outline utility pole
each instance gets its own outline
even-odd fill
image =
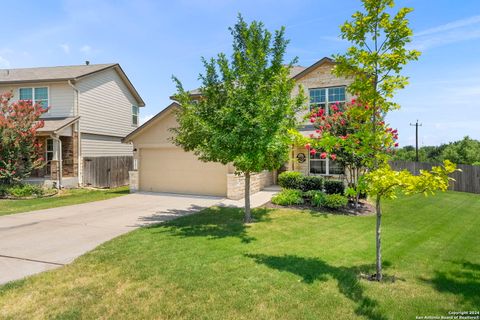
[[[410,126],[415,126],[416,128],[416,162],[419,162],[418,143],[418,127],[423,125],[421,124],[419,124],[418,119],[417,119],[415,124],[410,123]]]

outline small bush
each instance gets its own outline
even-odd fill
[[[5,197],[8,195],[8,186],[4,184],[0,184],[0,198]]]
[[[308,190],[310,191],[303,192],[303,197],[308,200],[312,198],[316,193],[321,192],[320,190]]]
[[[326,194],[320,191],[316,191],[314,192],[313,192],[311,197],[310,200],[312,206],[319,207],[324,205],[324,200],[326,196]]]
[[[338,209],[346,206],[348,202],[348,198],[340,194],[326,194],[324,197],[321,205],[324,207],[332,209]]]
[[[312,176],[304,176],[301,180],[300,185],[300,189],[305,192],[307,191],[314,190],[321,190],[323,189],[324,181],[322,177]]]
[[[41,196],[44,194],[44,190],[39,186],[28,184],[22,184],[24,185],[20,185],[10,186],[7,190],[7,194],[16,197],[20,198],[22,197]]]
[[[344,181],[334,180],[326,180],[325,182],[324,180],[324,185],[325,193],[328,194],[338,194],[343,195],[345,190],[345,186],[343,182]]]
[[[291,171],[287,171],[280,174],[279,173],[278,179],[278,183],[282,188],[287,189],[301,189],[301,183],[303,176],[300,172]]]
[[[283,189],[282,191],[273,197],[272,198],[272,203],[279,205],[284,205],[282,206],[288,205],[303,204],[302,192],[301,190],[289,189]]]

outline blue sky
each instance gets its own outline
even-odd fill
[[[262,20],[271,31],[285,25],[287,36],[291,41],[288,51],[288,59],[298,56],[299,64],[307,66],[323,57],[342,52],[349,44],[338,39],[339,27],[361,5],[359,0],[328,1],[324,0],[194,0],[160,1],[138,0],[133,1],[111,0],[45,1],[10,1],[3,5],[3,37],[0,47],[0,68],[6,68],[82,64],[86,60],[96,63],[119,62],[148,105],[142,109],[142,119],[147,119],[168,105],[170,96],[175,90],[170,76],[177,75],[188,89],[198,87],[198,75],[202,70],[200,56],[211,57],[220,52],[230,52],[231,39],[227,28],[235,23],[237,13],[241,12],[247,21]],[[415,35],[412,46],[423,52],[418,62],[411,63],[403,72],[410,77],[410,85],[396,95],[395,99],[403,107],[389,116],[390,124],[399,129],[401,145],[414,144],[414,128],[408,125],[418,119],[423,125],[420,130],[420,145],[438,144],[458,139],[467,135],[480,140],[480,2],[476,0],[397,0],[397,6],[409,6],[416,10],[409,16]]]

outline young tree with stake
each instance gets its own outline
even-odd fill
[[[412,31],[408,25],[407,14],[413,10],[409,8],[401,8],[393,16],[388,12],[394,5],[394,0],[362,0],[364,12],[358,11],[352,15],[352,20],[345,22],[341,28],[341,36],[353,44],[345,54],[335,55],[336,65],[334,71],[337,76],[349,77],[353,80],[348,89],[368,111],[366,118],[357,125],[362,126],[363,140],[369,142],[372,152],[371,157],[366,159],[365,165],[370,172],[365,180],[371,196],[375,196],[376,208],[376,280],[382,281],[381,240],[381,199],[387,195],[392,196],[391,190],[399,189],[406,190],[416,189],[418,184],[428,183],[427,191],[438,189],[444,190],[448,182],[448,173],[456,169],[446,162],[441,172],[422,175],[419,181],[405,172],[399,175],[391,171],[387,163],[389,156],[383,147],[381,138],[384,134],[384,117],[391,111],[400,107],[391,100],[396,91],[405,87],[408,82],[408,78],[401,75],[402,68],[410,61],[418,59],[420,53],[415,50],[410,50],[405,47],[411,41]],[[388,184],[388,177],[394,180],[394,185]],[[382,191],[384,186],[387,191]]]

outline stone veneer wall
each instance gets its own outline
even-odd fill
[[[139,189],[139,175],[138,171],[129,171],[129,185],[130,193],[134,193],[138,191]]]
[[[245,189],[245,183],[243,175],[237,175],[233,174],[227,174],[227,198],[235,200],[241,199],[244,197]],[[275,172],[268,171],[264,171],[257,174],[252,174],[250,180],[250,194],[253,194],[274,183],[274,178]]]
[[[77,134],[76,131],[72,137],[64,136],[60,137],[62,144],[62,175],[65,177],[74,177],[78,176],[78,145]]]

